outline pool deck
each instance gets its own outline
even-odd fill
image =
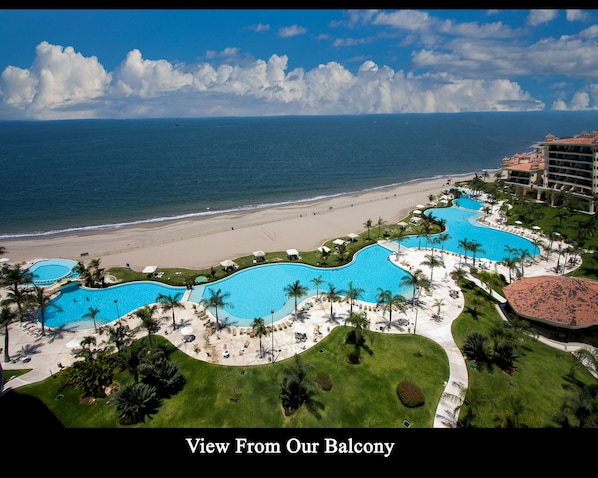
[[[334,303],[332,320],[330,316],[330,302],[312,297],[299,304],[298,311],[308,302],[312,305],[309,310],[299,313],[296,319],[292,314],[275,323],[274,335],[269,334],[260,338],[250,336],[251,328],[228,326],[219,330],[208,325],[215,323],[215,318],[200,306],[186,301],[187,293],[182,300],[185,308],[175,309],[177,327],[173,330],[172,311],[165,312],[158,334],[163,335],[182,351],[194,358],[212,363],[240,367],[257,366],[290,358],[312,347],[325,347],[324,339],[335,326],[343,325],[349,314],[349,302]],[[460,386],[468,387],[468,372],[466,362],[451,334],[452,321],[462,312],[464,302],[459,287],[449,276],[456,266],[471,266],[471,257],[465,264],[461,255],[429,249],[407,249],[402,247],[399,255],[389,250],[389,260],[407,270],[421,269],[430,278],[430,270],[423,263],[431,252],[444,261],[444,267],[434,267],[432,292],[420,296],[421,303],[417,312],[416,333],[429,338],[442,346],[448,355],[450,374],[445,384],[445,392],[459,396]],[[98,348],[107,342],[107,335],[89,330],[66,331],[46,329],[46,336],[39,336],[39,327],[25,328],[23,323],[17,322],[9,325],[9,344],[12,361],[1,363],[5,370],[31,368],[30,372],[5,383],[4,391],[45,379],[76,360],[68,343],[74,339],[80,339],[91,334],[96,338]],[[417,311],[412,307],[405,313],[393,312],[391,324],[388,328],[388,315],[376,310],[375,304],[355,301],[353,311],[367,310],[371,330],[382,333],[399,334],[413,333]],[[443,397],[439,402],[433,426],[438,429],[455,427],[457,417],[452,414],[456,403]],[[548,259],[537,257],[525,270],[525,276],[555,275],[556,253]],[[582,344],[561,344],[540,338],[552,346],[571,352],[581,348]],[[482,260],[482,264],[508,277],[508,269],[498,263]],[[188,343],[181,332],[184,327],[191,327],[195,339]],[[306,340],[296,341],[294,330],[300,326],[306,334]],[[132,330],[140,324],[139,319],[129,318],[128,323]],[[524,235],[522,228],[511,227],[506,230]],[[396,246],[381,240],[380,244],[396,250]],[[525,229],[525,236],[531,239],[534,234]],[[29,357],[27,363],[18,359],[23,356]],[[442,303],[438,317],[438,300]],[[136,337],[147,335],[142,330]],[[272,351],[272,337],[274,341],[274,351]],[[270,325],[265,318],[265,326]]]

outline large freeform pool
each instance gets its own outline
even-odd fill
[[[443,208],[432,208],[425,211],[426,214],[445,221],[448,238],[444,245],[440,244],[433,246],[437,248],[444,247],[445,250],[460,254],[464,252],[459,242],[465,239],[481,244],[481,250],[475,254],[477,258],[483,258],[495,261],[501,261],[510,254],[505,251],[507,247],[519,250],[526,250],[532,257],[540,251],[531,241],[523,237],[501,230],[492,228],[478,222],[478,218],[484,214],[480,210],[484,203],[463,197],[455,201],[453,207]],[[400,241],[401,247],[415,248],[422,247],[430,247],[433,240],[440,235],[436,234],[425,237],[408,236]]]
[[[286,296],[285,287],[297,281],[310,291],[299,301],[327,290],[332,284],[338,292],[346,290],[351,282],[354,288],[364,289],[360,300],[375,303],[379,288],[401,294],[408,298],[410,294],[410,287],[400,287],[400,281],[409,274],[389,260],[391,251],[376,243],[359,251],[351,263],[340,267],[320,268],[294,263],[279,263],[262,265],[242,270],[216,282],[194,287],[188,300],[198,304],[210,295],[209,288],[228,295],[225,299],[228,305],[218,311],[219,319],[228,324],[243,327],[251,327],[254,318],[261,317],[268,323],[273,318],[270,311],[274,310],[274,320],[279,321],[294,310],[294,299]],[[59,296],[50,303],[45,312],[45,325],[52,328],[85,329],[93,328],[93,320],[82,318],[93,308],[99,309],[96,319],[97,325],[109,323],[144,305],[155,303],[159,294],[182,297],[187,288],[169,286],[154,282],[143,281],[117,285],[102,289],[90,289],[76,284],[63,287]],[[312,280],[319,276],[323,282],[316,288]]]

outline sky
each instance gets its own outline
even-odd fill
[[[449,9],[361,10],[323,9],[246,9],[144,10],[92,9],[76,10],[0,9],[0,120],[46,120],[92,118],[137,118],[424,113],[445,112],[585,110],[598,110],[598,10]]]

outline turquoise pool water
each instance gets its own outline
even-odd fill
[[[82,288],[78,283],[65,286],[61,289],[60,295],[47,306],[45,314],[45,325],[52,328],[62,328],[74,330],[93,329],[93,320],[83,319],[84,315],[89,313],[89,307],[99,309],[95,322],[99,326],[115,321],[118,317],[123,316],[144,305],[155,303],[157,297],[160,293],[173,296],[180,292],[181,299],[186,287],[174,287],[150,281],[140,281],[116,285],[101,289]]]
[[[49,259],[45,260],[41,260],[36,262],[27,269],[33,274],[33,283],[37,285],[50,285],[62,279],[69,277],[74,277],[79,275],[73,272],[73,268],[77,265],[77,261],[62,259]]]
[[[261,317],[268,323],[272,320],[271,310],[274,310],[274,322],[294,311],[294,299],[287,299],[284,288],[297,280],[310,291],[297,302],[316,295],[317,291],[311,279],[321,276],[323,282],[319,287],[319,293],[326,292],[331,284],[338,291],[347,289],[351,281],[354,288],[362,289],[363,293],[359,299],[368,302],[377,303],[378,288],[402,294],[408,299],[411,294],[411,287],[399,287],[401,280],[409,274],[388,259],[392,252],[376,243],[359,251],[351,263],[341,267],[319,268],[303,264],[287,263],[265,264],[240,271],[226,278],[202,287],[196,287],[191,294],[190,300],[197,303],[210,296],[210,289],[216,291],[220,289],[223,294],[230,294],[224,299],[233,305],[218,310],[219,319],[230,324],[240,326],[250,326],[254,318]]]
[[[484,206],[483,202],[473,200],[463,196],[454,202],[452,207],[444,208],[433,208],[426,210],[424,214],[431,214],[436,218],[446,220],[446,231],[449,235],[449,239],[444,244],[445,250],[463,255],[463,251],[458,242],[464,239],[473,240],[481,244],[483,251],[476,253],[476,258],[484,258],[495,261],[502,261],[508,254],[505,250],[506,246],[513,248],[525,250],[532,255],[539,253],[539,249],[528,239],[511,233],[486,226],[477,222],[478,218],[484,214],[479,209]],[[400,241],[401,247],[417,248],[418,246],[425,247],[432,247],[431,241],[439,235],[430,235],[427,239],[410,236]],[[443,244],[439,243],[433,247],[441,248]],[[467,253],[470,258],[471,253]]]
[[[274,310],[274,321],[278,321],[294,310],[294,299],[287,299],[284,288],[298,280],[310,291],[298,302],[316,293],[316,288],[312,282],[313,278],[320,276],[324,282],[319,287],[319,292],[326,291],[331,283],[338,291],[346,289],[352,280],[354,287],[365,290],[360,300],[377,303],[378,287],[402,294],[408,298],[411,292],[410,287],[399,289],[399,284],[408,273],[388,260],[391,251],[375,243],[359,251],[350,264],[341,267],[319,268],[297,263],[281,263],[261,265],[242,270],[208,285],[196,285],[188,299],[198,304],[205,297],[209,297],[209,289],[220,290],[224,294],[230,294],[224,300],[232,305],[218,310],[219,319],[231,325],[249,327],[257,316],[263,318],[267,324],[272,320],[271,310]],[[93,328],[93,321],[82,318],[91,307],[100,309],[95,321],[99,325],[106,324],[146,304],[153,304],[160,293],[173,296],[180,292],[181,298],[187,289],[183,287],[173,287],[154,282],[145,281],[122,284],[102,289],[88,289],[75,284],[63,287],[59,296],[51,302],[46,311],[45,325],[52,328],[85,329]]]

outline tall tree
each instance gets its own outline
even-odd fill
[[[200,305],[201,305],[207,308],[214,308],[215,312],[216,324],[220,329],[220,325],[218,317],[218,309],[223,308],[227,306],[232,308],[233,307],[232,303],[226,302],[226,300],[230,295],[230,293],[223,293],[221,289],[215,291],[211,288],[208,289],[209,296],[205,298],[200,301]]]
[[[390,329],[392,322],[392,314],[394,310],[404,312],[406,311],[406,307],[405,303],[406,301],[405,297],[400,294],[393,294],[391,290],[387,289],[385,290],[379,287],[377,297],[377,303],[383,310],[383,315],[387,310],[389,314],[388,330]]]
[[[316,288],[316,300],[319,300],[319,286],[325,283],[326,282],[322,279],[322,275],[320,275],[316,277],[311,279],[311,281],[314,285]]]
[[[284,291],[287,297],[294,299],[294,312],[296,318],[297,316],[297,311],[298,299],[302,297],[307,294],[308,290],[306,286],[302,285],[298,279],[296,281],[284,287]]]
[[[4,362],[10,362],[11,358],[9,352],[9,326],[12,322],[16,320],[16,315],[12,309],[7,305],[2,305],[0,309],[0,327],[4,327]],[[2,389],[0,386],[0,393]],[[1,374],[1,368],[0,371]]]
[[[425,254],[425,260],[420,263],[420,265],[424,265],[430,267],[430,283],[432,283],[433,277],[433,272],[435,267],[444,267],[445,263],[441,258],[436,256],[433,254]]]
[[[23,306],[26,301],[27,303],[27,293],[23,288],[33,283],[34,278],[32,272],[28,269],[21,269],[20,264],[15,264],[14,266],[9,268],[7,265],[3,265],[1,274],[0,275],[0,284],[6,287],[10,290],[10,297],[12,302],[18,307],[19,319],[23,321]]]
[[[152,336],[158,331],[159,327],[159,322],[154,316],[158,307],[155,304],[151,306],[147,305],[138,309],[134,312],[134,316],[140,319],[141,321],[140,327],[147,331],[148,335],[149,346],[150,350],[153,348],[152,340]]]
[[[325,297],[329,300],[330,304],[330,321],[334,320],[333,308],[333,304],[340,299],[343,292],[342,290],[337,290],[335,286],[329,283],[328,286],[328,290],[324,293]]]
[[[368,235],[367,234],[367,239],[370,240],[371,240],[370,235],[370,231],[373,225],[373,222],[371,218],[369,218],[364,222],[364,226],[366,227]]]
[[[57,304],[51,302],[51,297],[45,294],[44,288],[34,285],[34,288],[32,296],[32,302],[37,308],[42,328],[42,336],[46,336],[45,330],[45,326],[46,312],[49,307],[53,308],[59,311],[62,310]]]
[[[353,312],[353,308],[355,300],[358,300],[365,291],[363,288],[361,288],[353,286],[353,284],[351,280],[348,285],[348,287],[346,291],[346,296],[349,300],[350,304],[350,316]]]
[[[409,274],[402,279],[399,286],[412,286],[412,297],[411,301],[413,306],[415,309],[414,334],[416,333],[417,321],[419,307],[416,300],[416,292],[421,289],[429,289],[430,285],[430,281],[423,275],[423,271],[421,269],[417,269],[411,274]]]
[[[373,350],[367,343],[366,334],[372,339],[373,336],[370,329],[370,322],[365,311],[358,313],[352,313],[345,321],[345,323],[352,326],[352,328],[347,334],[345,338],[345,345],[352,345],[352,351],[348,356],[350,363],[360,363],[361,350],[365,350],[370,356],[373,355]]]
[[[285,366],[283,370],[283,378],[280,389],[281,389],[280,395],[283,407],[288,414],[293,414],[303,406],[312,414],[317,418],[321,418],[321,414],[320,410],[324,409],[323,403],[317,400],[318,385],[309,375],[315,366],[308,364],[304,364],[299,355],[295,355],[293,363]]]
[[[268,335],[268,330],[266,326],[263,318],[253,318],[252,328],[252,332],[257,336],[259,340],[260,352],[260,358],[263,358],[264,352],[262,345],[262,336]]]
[[[83,315],[82,318],[87,320],[88,319],[93,321],[95,331],[97,332],[97,326],[96,319],[97,315],[100,311],[100,309],[98,308],[89,307],[88,310],[89,312]]]
[[[173,329],[176,329],[175,308],[184,308],[184,306],[179,300],[182,294],[180,292],[173,295],[170,295],[159,293],[155,301],[162,304],[162,309],[165,311],[172,310],[172,319]]]

